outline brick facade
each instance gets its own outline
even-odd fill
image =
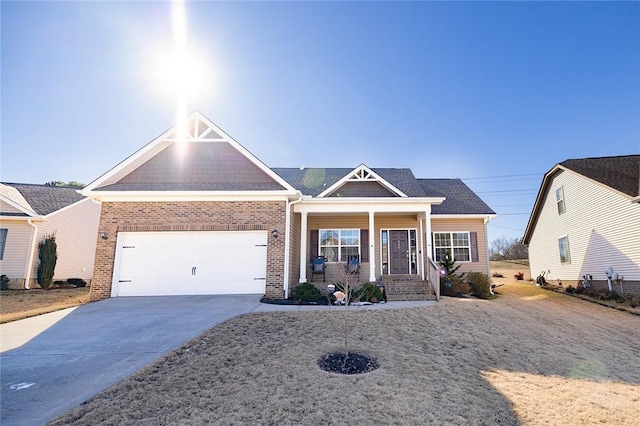
[[[287,233],[285,226],[286,201],[271,201],[255,202],[251,201],[217,202],[191,201],[189,202],[102,202],[99,232],[107,232],[108,240],[99,239],[96,250],[93,279],[89,298],[94,301],[110,297],[118,232],[171,231],[197,231],[270,230],[277,229],[280,235],[277,239],[269,235],[267,248],[266,297],[281,298],[284,293],[285,249],[285,240]]]

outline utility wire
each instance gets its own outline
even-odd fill
[[[532,173],[528,174],[524,174],[506,175],[497,176],[479,177],[475,177],[459,178],[462,180],[477,180],[486,179],[507,178],[515,177],[534,176],[540,176],[544,174],[542,173]]]
[[[508,227],[497,225],[494,224],[490,222],[489,221],[488,225],[491,226],[504,229],[512,230],[521,232],[525,232],[524,231],[523,229],[519,229]]]
[[[508,193],[523,192],[527,192],[538,191],[538,189],[517,189],[513,190],[504,190],[484,191],[478,191],[475,193],[480,194],[499,193]]]

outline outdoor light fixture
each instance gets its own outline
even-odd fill
[[[107,232],[102,231],[101,233],[100,231],[100,237],[105,240],[109,239],[108,238]]]
[[[276,229],[275,229],[271,231],[273,237],[277,239],[279,234],[279,231]]]
[[[334,284],[330,284],[327,286],[327,290],[329,294],[333,294],[335,290],[335,286]]]

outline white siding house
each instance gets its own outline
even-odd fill
[[[79,194],[76,188],[26,184],[0,183],[0,272],[11,280],[10,288],[37,288],[38,244],[48,235],[55,233],[58,257],[53,280],[65,280],[69,278],[81,278],[89,283],[92,279],[100,213],[100,204]]]
[[[612,289],[618,292],[640,294],[640,204],[638,200],[640,181],[640,155],[593,158],[568,160],[555,166],[544,177],[523,241],[528,244],[531,276],[535,277],[544,272],[547,281],[559,280],[565,285],[581,286],[585,275],[594,287]],[[605,272],[609,267],[611,272],[608,277]]]

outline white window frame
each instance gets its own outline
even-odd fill
[[[563,186],[559,186],[555,191],[556,197],[556,203],[559,216],[560,215],[566,212],[566,206]]]
[[[0,229],[0,260],[4,259],[3,258],[6,245],[6,242],[8,234],[8,230],[7,228],[4,228]]]
[[[558,237],[558,241],[559,255],[561,264],[571,264],[570,248],[567,234],[562,236]],[[562,241],[564,240],[565,241],[566,249],[566,259],[564,259],[562,254],[563,248]]]
[[[441,258],[439,259],[437,255],[437,249],[445,248],[450,251],[453,261],[460,263],[472,263],[471,242],[470,231],[433,231],[433,257],[434,261],[438,262],[442,260]],[[447,246],[442,246],[437,245],[436,240],[436,234],[449,234],[449,240],[452,244]],[[453,243],[454,240],[453,237],[454,234],[466,234],[467,240],[468,245],[464,246],[459,245],[455,246]],[[465,249],[465,247],[468,251],[468,260],[460,260],[456,259],[455,254],[455,249]]]
[[[348,259],[342,259],[342,247],[356,247],[357,249],[358,259],[361,259],[360,246],[361,248],[361,236],[360,229],[346,228],[332,228],[330,229],[320,229],[318,236],[318,252],[320,256],[323,256],[324,254],[322,249],[326,247],[335,247],[337,250],[336,260],[331,260],[327,259],[327,263],[333,263],[346,262]],[[338,236],[338,245],[322,245],[322,238],[323,232],[337,232]],[[342,245],[342,232],[346,231],[353,232],[357,232],[357,244],[351,245],[346,244]]]

